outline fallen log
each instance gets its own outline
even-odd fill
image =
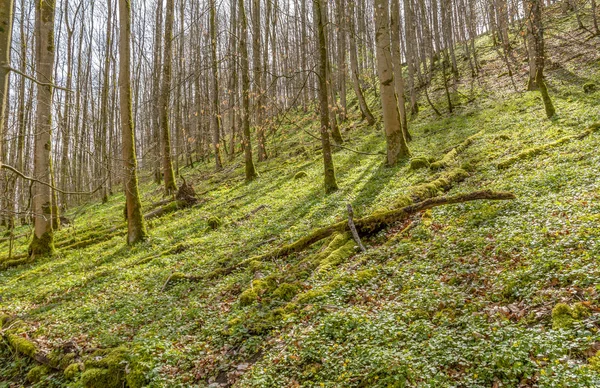
[[[461,195],[436,197],[428,199],[399,209],[375,213],[369,216],[359,219],[354,222],[357,232],[361,235],[371,235],[397,222],[402,221],[414,214],[432,208],[447,205],[468,202],[478,200],[509,200],[517,198],[512,192],[496,192],[489,190],[483,190]],[[351,229],[347,221],[342,221],[337,223],[318,229],[294,242],[290,244],[285,245],[280,248],[259,256],[252,257],[230,267],[215,271],[209,275],[209,279],[229,274],[235,270],[244,267],[252,261],[257,261],[272,260],[305,250],[313,244],[338,232],[346,232]]]

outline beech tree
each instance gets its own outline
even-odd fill
[[[401,159],[410,155],[402,129],[400,118],[398,110],[394,85],[394,78],[391,53],[390,49],[391,41],[389,29],[389,5],[387,0],[375,0],[375,8],[376,44],[377,66],[380,88],[381,97],[382,113],[387,144],[387,161],[388,165],[394,165]]]
[[[128,228],[127,243],[131,245],[147,239],[147,235],[142,210],[138,186],[137,165],[135,146],[134,124],[132,114],[131,80],[130,73],[131,69],[130,60],[131,52],[130,48],[131,32],[131,5],[130,0],[119,0],[119,21],[120,27],[119,50],[119,87],[122,142],[123,170],[123,175],[126,200],[126,209]]]
[[[244,0],[238,0],[239,9],[240,31],[240,42],[239,42],[241,61],[242,95],[242,120],[243,142],[245,158],[245,171],[246,181],[251,181],[258,177],[253,160],[250,124],[250,96],[250,89],[249,62],[247,44],[248,31],[246,14],[244,4]]]
[[[174,12],[174,0],[166,0],[166,10],[164,40],[163,71],[161,101],[161,115],[160,120],[162,132],[163,160],[163,173],[165,194],[169,195],[177,191],[172,161],[170,115],[170,104],[172,73],[172,57]]]
[[[330,127],[329,118],[329,106],[327,68],[328,55],[327,50],[323,17],[323,0],[313,0],[314,14],[314,28],[317,36],[318,70],[319,101],[320,111],[320,130],[324,167],[324,185],[326,193],[332,193],[338,189],[332,155],[329,134]]]
[[[46,255],[54,253],[54,241],[52,219],[57,209],[52,203],[52,192],[49,186],[41,183],[51,183],[51,156],[53,87],[54,73],[55,49],[54,40],[55,4],[54,0],[49,0],[36,3],[35,13],[36,17],[36,72],[38,80],[44,84],[37,83],[37,102],[34,151],[34,166],[33,175],[39,182],[33,182],[33,200],[34,234],[29,250],[30,255]]]
[[[535,54],[535,82],[541,94],[547,117],[552,118],[556,112],[546,86],[544,79],[545,53],[544,44],[544,38],[542,18],[542,9],[543,5],[541,0],[528,0],[529,10],[529,21],[533,45],[533,51]]]

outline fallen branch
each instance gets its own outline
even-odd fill
[[[348,203],[347,208],[348,214],[349,216],[348,221],[348,225],[352,234],[354,240],[357,244],[363,253],[366,253],[366,249],[362,243],[359,235],[353,220],[354,215],[352,205]]]
[[[402,208],[378,213],[356,220],[355,224],[357,232],[363,235],[371,235],[395,223],[406,219],[416,213],[435,207],[478,200],[510,200],[516,198],[514,194],[509,192],[496,192],[489,190],[484,190],[462,195],[437,197],[428,199]],[[252,261],[256,261],[271,260],[291,254],[303,251],[313,244],[338,232],[348,232],[350,228],[347,222],[343,221],[316,230],[308,235],[292,243],[275,250],[259,256],[249,258],[237,264],[224,269],[213,272],[209,277],[213,278],[219,276],[226,275],[237,269],[242,268]]]
[[[4,242],[13,239],[13,241],[25,237],[29,236],[29,233],[24,233],[19,235],[2,238],[0,238],[0,242]]]

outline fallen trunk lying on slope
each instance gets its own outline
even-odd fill
[[[398,209],[374,214],[354,221],[357,230],[361,236],[371,235],[395,223],[406,219],[416,213],[435,207],[478,200],[510,200],[516,198],[514,194],[509,192],[496,192],[489,190],[485,190],[454,196],[445,196],[432,198]],[[304,237],[292,243],[275,250],[259,256],[249,258],[235,265],[214,272],[208,277],[213,278],[219,276],[226,275],[237,269],[242,268],[252,261],[271,260],[304,250],[313,244],[337,232],[344,232],[350,230],[347,221],[342,221],[316,230]]]

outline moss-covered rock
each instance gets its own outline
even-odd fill
[[[123,373],[117,373],[113,370],[98,368],[90,368],[85,370],[81,376],[81,384],[86,388],[118,388],[122,387]]]
[[[412,170],[416,170],[424,168],[428,168],[430,167],[430,163],[428,159],[423,157],[416,157],[411,159],[410,163],[410,167]]]
[[[294,175],[294,179],[296,180],[301,179],[308,177],[308,174],[304,171],[299,171]]]
[[[209,218],[207,222],[209,228],[213,230],[215,230],[222,226],[222,222],[221,219],[215,216],[213,216]]]
[[[39,365],[34,367],[28,372],[28,373],[26,377],[28,382],[33,383],[37,383],[42,381],[47,375],[51,373],[51,369],[48,367],[44,365]]]
[[[559,303],[552,309],[552,328],[556,330],[561,329],[571,329],[577,321],[583,320],[591,315],[589,308],[582,303],[575,303],[572,307],[564,303]]]
[[[89,388],[118,388],[122,386],[125,378],[125,367],[128,363],[127,358],[127,349],[123,347],[117,347],[119,348],[100,350],[94,352],[90,358],[84,362],[85,370],[81,377],[81,381],[84,387]]]
[[[77,379],[81,372],[81,369],[83,365],[79,363],[72,363],[65,368],[63,373],[66,379],[71,381]]]
[[[296,284],[284,283],[276,288],[273,292],[272,296],[277,299],[285,301],[289,301],[293,299],[298,292],[300,288],[300,286]]]
[[[239,301],[241,306],[248,306],[252,304],[258,299],[258,295],[256,291],[254,289],[250,288],[240,294]]]

